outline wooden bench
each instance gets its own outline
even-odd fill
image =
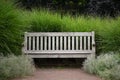
[[[93,30],[92,32],[25,32],[24,44],[23,53],[24,53],[32,58],[86,58],[91,55],[94,56],[95,56],[95,37],[94,39],[95,35]]]

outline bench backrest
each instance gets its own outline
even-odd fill
[[[91,53],[95,53],[95,47],[93,45],[95,44],[94,33],[95,32],[26,32],[25,34],[24,49],[24,53],[70,53],[70,52],[74,53],[74,51],[79,53],[81,52],[84,53],[82,52],[86,53],[84,52]]]

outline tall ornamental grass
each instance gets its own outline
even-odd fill
[[[0,80],[6,80],[14,78],[28,76],[28,75],[32,75],[35,69],[33,63],[33,61],[29,58],[25,56],[18,56],[10,55],[6,57],[2,56],[0,58]]]
[[[49,12],[42,10],[44,11],[40,11],[34,10],[31,12],[27,11],[29,12],[25,11],[24,11],[22,15],[24,15],[24,16],[20,18],[23,18],[24,21],[26,26],[27,30],[33,32],[56,32],[61,31],[62,22],[60,17],[61,16],[56,13],[52,14],[54,13],[49,13]]]
[[[97,49],[97,53],[101,52],[101,51],[105,52],[110,51],[119,51],[120,49],[120,18],[113,19],[108,17],[104,18],[97,17],[85,16],[80,16],[72,17],[69,15],[65,15],[61,17],[61,15],[60,14],[47,11],[43,10],[33,10],[31,11],[25,11],[22,13],[20,14],[22,15],[21,17],[24,22],[24,25],[26,25],[26,31],[35,32],[82,32],[91,31],[95,31],[96,38],[95,38]]]
[[[13,3],[5,0],[0,0],[0,55],[1,53],[5,55],[6,54],[11,53],[9,54],[14,53],[20,54],[21,52],[21,30],[20,32],[21,28],[20,27],[21,23],[20,18],[18,16],[18,11],[15,7]]]

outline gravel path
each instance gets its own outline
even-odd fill
[[[48,69],[44,68],[46,69],[37,69],[37,71],[32,75],[34,76],[28,76],[24,78],[16,79],[13,80],[102,80],[100,78],[90,74],[88,74],[80,69],[71,69],[73,68],[69,69]]]

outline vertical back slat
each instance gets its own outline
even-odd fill
[[[71,46],[70,45],[70,36],[68,36],[68,49],[69,51]]]
[[[96,32],[92,31],[92,49],[93,53],[92,54],[95,58],[95,35],[94,37],[95,33]]]
[[[39,50],[39,36],[37,36],[37,50]]]
[[[40,44],[41,42],[40,50],[43,50],[43,36],[40,36]]]
[[[66,50],[66,36],[64,36],[64,50]]]
[[[58,36],[56,36],[56,50],[58,50],[59,44],[58,40],[59,42],[58,37]]]
[[[60,40],[60,50],[64,49],[62,48],[63,44],[63,37],[61,35]]]
[[[78,50],[78,36],[76,36],[76,50]]]
[[[75,46],[74,42],[75,44],[74,40],[74,36],[72,36],[72,50],[74,50],[74,44]]]
[[[86,50],[86,36],[84,36],[84,50]]]
[[[44,50],[47,50],[47,36],[44,36]]]
[[[80,36],[80,50],[82,50],[83,45],[82,40],[82,36]]]
[[[52,50],[55,50],[55,36],[52,36]]]
[[[88,36],[88,50],[90,50],[90,36]]]
[[[29,36],[29,50],[31,50],[31,36]]]
[[[33,45],[32,46],[34,51],[35,49],[35,36],[33,36],[32,43],[33,41]]]
[[[48,40],[49,45],[48,46],[48,50],[51,50],[51,37],[49,35]]]
[[[27,32],[25,32],[24,43],[24,50],[27,51],[27,47],[29,50],[29,45],[27,43],[27,37],[28,37],[28,41],[29,41],[29,37],[25,34],[27,34]]]

